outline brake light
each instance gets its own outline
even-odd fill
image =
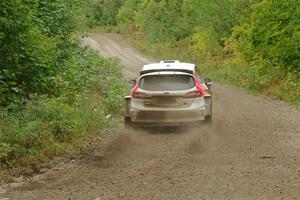
[[[133,89],[132,93],[131,97],[132,95],[132,98],[141,99],[149,99],[152,97],[144,93],[138,92],[139,88],[138,84],[136,83]]]
[[[185,98],[194,98],[201,97],[207,95],[206,91],[205,90],[205,89],[201,83],[201,82],[197,77],[195,74],[193,76],[195,81],[196,91],[190,92],[186,94],[187,97]]]
[[[204,96],[203,95],[202,91],[199,90],[195,91],[189,92],[184,95],[184,98],[196,98]]]

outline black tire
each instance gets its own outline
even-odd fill
[[[205,119],[204,120],[205,124],[210,125],[212,125],[212,116],[211,115],[209,116],[205,116]]]
[[[134,126],[133,122],[132,122],[130,117],[124,117],[124,127],[127,128],[134,128]]]

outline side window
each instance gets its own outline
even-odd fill
[[[139,87],[143,88],[144,86],[144,78],[139,79],[139,80],[138,84],[139,82]]]

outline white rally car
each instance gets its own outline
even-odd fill
[[[212,106],[211,85],[211,81],[205,77],[202,82],[196,72],[196,64],[184,63],[174,60],[166,60],[159,63],[145,65],[140,73],[140,77],[135,81],[131,96],[126,96],[125,99],[126,103],[125,122],[125,126],[146,126],[150,125],[159,126],[180,125],[188,123],[193,123],[203,121],[211,123],[212,117]]]

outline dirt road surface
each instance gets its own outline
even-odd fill
[[[100,146],[82,159],[69,164],[57,170],[51,170],[39,178],[34,179],[17,187],[13,187],[6,192],[0,189],[0,198],[15,199],[54,199],[58,200],[63,199],[112,200],[122,199],[129,200],[200,200],[204,199],[253,200],[268,199],[272,200],[283,199],[300,199],[300,111],[286,104],[263,97],[252,96],[238,89],[216,84],[214,88],[214,116],[212,129],[208,127],[178,130],[174,132],[136,131],[118,129],[114,139],[104,148]],[[124,73],[134,77],[142,65],[151,61],[132,48],[119,35],[94,33],[84,41],[107,57],[119,57],[124,65]]]

